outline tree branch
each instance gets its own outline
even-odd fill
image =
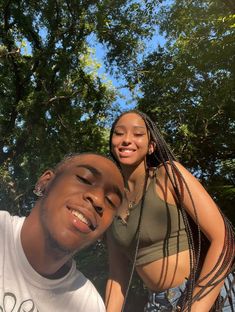
[[[224,4],[231,9],[232,13],[235,13],[235,1],[233,0],[223,0]]]

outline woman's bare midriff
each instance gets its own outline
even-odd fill
[[[146,286],[150,289],[154,291],[163,291],[170,288],[175,287],[183,283],[189,275],[190,271],[190,261],[189,250],[186,250],[174,255],[149,263],[144,265],[136,266],[136,270]]]

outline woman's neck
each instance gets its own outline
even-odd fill
[[[128,166],[123,166],[122,169],[123,174],[125,182],[126,188],[130,191],[132,192],[136,187],[138,184],[145,180],[146,172],[146,167],[144,163],[142,163],[137,166],[133,167]]]

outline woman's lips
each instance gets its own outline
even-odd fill
[[[128,156],[134,153],[135,151],[135,149],[127,148],[119,148],[119,150],[118,150],[120,155],[123,156]]]

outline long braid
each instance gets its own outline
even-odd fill
[[[189,244],[192,248],[193,254],[190,254],[190,267],[191,271],[190,278],[191,282],[188,287],[188,293],[185,299],[189,307],[189,311],[191,305],[194,301],[202,298],[224,279],[229,272],[229,266],[234,258],[234,230],[232,225],[228,219],[224,216],[220,210],[219,210],[223,218],[225,226],[225,239],[223,248],[220,256],[212,271],[197,282],[199,284],[212,274],[217,268],[218,270],[216,273],[201,290],[192,301],[192,292],[195,285],[197,272],[201,253],[201,233],[194,202],[190,191],[186,182],[177,168],[174,163],[175,158],[173,154],[169,149],[156,126],[150,118],[142,112],[136,111],[144,120],[154,142],[156,142],[157,150],[159,154],[156,159],[160,158],[166,170],[168,176],[175,190],[177,198],[180,204],[179,207],[186,227],[186,231],[189,239]],[[183,206],[183,200],[176,182],[175,172],[179,175],[181,180],[184,184],[189,195],[193,206],[196,222],[198,236],[197,257],[195,262],[195,253],[194,240],[188,219],[188,216]],[[166,162],[170,163],[172,169],[173,181],[172,181]],[[221,278],[215,282],[214,282],[220,274],[223,274]],[[212,286],[212,288],[206,291],[205,290],[208,286]]]
[[[190,307],[192,303],[192,298],[193,290],[195,283],[197,267],[199,260],[199,251],[197,260],[195,254],[195,249],[192,231],[189,225],[188,218],[187,218],[185,210],[181,209],[183,205],[182,201],[183,201],[179,191],[178,184],[176,180],[175,172],[176,170],[183,180],[183,178],[178,169],[175,165],[174,162],[176,159],[171,151],[170,151],[156,126],[149,117],[142,113],[139,113],[144,120],[148,129],[149,129],[152,138],[156,144],[157,148],[161,161],[164,166],[168,176],[174,188],[177,197],[179,202],[179,207],[181,211],[184,222],[186,226],[186,230],[189,242],[189,244],[192,248],[189,249],[190,255],[190,276],[188,284],[188,295],[185,299]],[[170,163],[171,168],[175,168],[172,171],[173,177],[173,181],[169,171],[169,167],[166,163]],[[195,206],[194,208],[195,215],[197,216]],[[200,237],[200,232],[198,227],[198,234]],[[200,244],[197,246],[200,251]],[[190,195],[191,199],[192,199],[191,193]]]
[[[147,185],[149,174],[147,170],[145,177],[145,180],[143,190],[143,194],[141,200],[140,214],[139,216],[137,229],[133,239],[136,237],[137,238],[134,255],[133,259],[133,263],[127,287],[123,304],[121,312],[124,312],[125,307],[129,292],[132,281],[135,268],[135,265],[137,257],[139,246],[141,229],[141,225],[143,210],[146,192]]]
[[[110,134],[110,151],[112,151],[111,146],[111,140],[115,126],[119,119],[124,115],[128,113],[136,113],[143,119],[150,134],[151,139],[157,147],[152,155],[146,155],[148,167],[156,167],[161,164],[164,165],[167,175],[175,191],[177,199],[177,206],[182,216],[184,222],[190,248],[189,247],[190,259],[190,274],[186,289],[184,294],[183,305],[187,303],[187,310],[190,311],[193,302],[204,297],[226,277],[232,271],[234,275],[234,268],[231,268],[231,262],[235,256],[234,244],[235,244],[233,227],[229,220],[220,212],[225,224],[225,236],[223,248],[221,254],[212,270],[205,276],[199,280],[196,279],[200,269],[200,262],[202,254],[202,237],[205,241],[204,235],[201,232],[198,220],[196,208],[189,188],[184,178],[175,164],[176,158],[161,135],[155,123],[145,114],[137,110],[132,110],[123,113],[117,118],[112,127]],[[191,220],[184,207],[179,185],[179,181],[184,185],[192,203],[195,216],[195,222]],[[141,224],[142,212],[144,204],[144,199],[141,203],[141,209],[140,218],[138,226],[138,234],[134,260],[128,285],[128,290],[125,297],[125,304],[127,298],[135,266],[139,243],[139,239],[141,228]],[[221,302],[218,297],[211,311],[219,311],[224,303],[226,298]],[[227,289],[227,296],[230,298],[235,282],[235,277]],[[216,270],[218,271],[210,278],[206,285],[200,286],[201,283],[212,274]],[[196,285],[202,288],[193,298],[193,290]],[[197,229],[195,234],[192,227],[192,226]],[[222,276],[219,280],[217,279],[221,274]],[[145,185],[144,192],[147,190]],[[208,285],[211,288],[208,290]],[[124,311],[124,304],[122,311]],[[112,155],[114,159],[116,158]]]

